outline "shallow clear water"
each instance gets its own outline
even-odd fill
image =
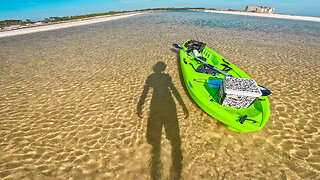
[[[235,15],[214,13],[197,11],[170,11],[166,12],[152,13],[152,19],[146,18],[147,19],[141,18],[140,20],[145,22],[152,21],[158,23],[173,23],[179,25],[192,25],[208,27],[213,28],[221,28],[241,31],[268,32],[298,33],[311,33],[319,36],[320,30],[320,23],[318,22],[305,21],[295,20],[279,19],[259,17],[251,16]]]
[[[169,178],[198,179],[275,179],[316,179],[320,177],[320,125],[319,98],[320,42],[319,23],[194,12],[181,12],[158,12],[102,23],[0,39],[0,178],[11,178],[82,179],[86,178],[133,179]],[[273,92],[270,97],[271,107],[271,115],[268,123],[261,131],[243,134],[231,131],[199,108],[188,95],[184,88],[179,67],[177,50],[173,48],[172,43],[181,43],[190,38],[206,42],[208,46],[245,71],[260,84],[267,87]],[[166,69],[159,73],[154,66],[160,61],[166,63]],[[137,114],[141,106],[141,118]]]

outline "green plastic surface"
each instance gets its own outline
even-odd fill
[[[186,51],[180,50],[180,60],[181,68],[185,83],[189,93],[193,99],[203,110],[216,119],[220,121],[226,125],[228,129],[239,132],[248,132],[257,131],[263,128],[267,122],[269,118],[270,114],[270,104],[268,99],[266,96],[262,96],[258,99],[246,109],[241,109],[225,106],[219,105],[219,94],[218,89],[212,88],[208,83],[207,79],[223,79],[224,75],[220,74],[215,76],[202,73],[196,72],[190,64],[190,63],[196,68],[202,64],[197,61],[191,56],[187,55]],[[230,63],[231,70],[227,72],[229,74],[235,77],[241,78],[245,78],[252,79],[247,74],[220,55],[206,46],[200,54],[200,56],[204,57],[208,60],[206,62],[222,70],[225,67],[220,64],[225,64],[222,59]],[[245,116],[246,114],[248,119],[256,120],[258,122],[249,121],[245,121],[242,125],[239,121],[241,117]],[[182,47],[186,50],[185,42]]]

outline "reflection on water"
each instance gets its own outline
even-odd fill
[[[149,89],[153,88],[150,110],[147,126],[147,131],[146,138],[148,143],[152,146],[151,158],[150,167],[151,165],[150,175],[152,179],[160,179],[162,171],[160,157],[161,145],[160,147],[161,140],[161,136],[162,128],[164,127],[167,139],[170,141],[172,147],[171,158],[172,156],[171,178],[174,179],[180,179],[181,176],[182,164],[181,139],[179,133],[179,126],[178,122],[176,106],[171,94],[172,93],[178,101],[183,108],[184,113],[186,114],[186,119],[188,116],[188,111],[180,95],[174,85],[173,85],[171,77],[167,74],[163,73],[167,65],[163,62],[159,62],[153,67],[154,73],[149,76],[146,81],[142,95],[139,101],[137,111],[139,116],[141,117],[142,112],[141,110],[147,96]]]
[[[319,110],[320,64],[320,36],[317,25],[308,22],[308,27],[314,26],[313,30],[300,30],[307,33],[297,33],[300,26],[305,29],[304,23],[295,22],[295,32],[283,32],[288,26],[269,32],[238,29],[210,26],[184,22],[184,16],[190,21],[205,17],[222,20],[213,14],[202,13],[172,12],[158,12],[102,23],[0,39],[0,178],[15,179],[147,179],[158,174],[148,165],[162,166],[161,179],[177,176],[185,179],[320,179],[320,173],[320,114]],[[170,50],[175,42],[179,44],[190,38],[201,41],[246,72],[260,84],[264,85],[273,92],[269,97],[271,104],[271,116],[265,127],[260,131],[246,134],[233,132],[204,112],[189,98],[187,92],[183,88],[177,61],[177,52]],[[135,112],[145,85],[150,87],[141,110],[144,115],[140,119]],[[185,114],[173,89],[169,90],[170,78],[189,111],[188,119],[184,120]],[[161,60],[167,66],[165,72],[157,73],[151,69]],[[242,21],[253,27],[252,21],[244,17]],[[166,129],[166,119],[173,123],[172,128]],[[162,108],[170,113],[155,115]],[[161,106],[163,98],[167,99],[166,105]],[[146,79],[158,78],[146,84]],[[164,132],[159,133],[160,126]],[[153,158],[155,163],[149,163]],[[155,84],[159,81],[164,84]]]

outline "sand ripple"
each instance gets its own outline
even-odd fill
[[[189,112],[189,118],[185,120],[182,107],[176,102],[183,159],[182,178],[187,179],[278,179],[316,179],[320,177],[320,152],[319,73],[319,38],[297,34],[269,33],[242,31],[196,26],[185,26],[159,20],[159,14],[151,14],[98,24],[0,39],[0,178],[9,179],[33,178],[38,179],[150,179],[150,169],[151,147],[146,141],[147,122],[153,90],[149,92],[142,110],[142,119],[137,116],[137,106],[147,77],[153,72],[152,68],[159,60],[167,64],[166,74],[170,75]],[[272,89],[271,102],[271,118],[263,130],[255,133],[241,134],[227,130],[225,126],[203,112],[188,96],[182,85],[177,62],[177,52],[172,47],[172,43],[181,43],[190,37],[205,42],[212,48],[241,68],[251,76],[260,84]],[[170,176],[172,157],[172,147],[163,130],[162,134],[161,151],[162,176],[165,180]],[[258,37],[263,37],[261,41],[256,41]],[[153,20],[147,21],[150,15]],[[138,19],[143,17],[146,22]]]

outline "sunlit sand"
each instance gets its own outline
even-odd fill
[[[144,14],[95,24],[0,38],[0,179],[153,179],[151,177],[191,179],[320,179],[319,148],[320,116],[319,109],[319,82],[320,54],[318,34],[270,32],[258,32],[188,24],[182,23],[188,12],[161,12]],[[189,38],[201,41],[247,73],[258,83],[270,89],[271,115],[269,121],[262,130],[252,133],[239,133],[231,131],[198,107],[188,95],[184,87],[178,60],[178,51],[171,44],[181,44]],[[161,71],[154,68],[161,61]]]

